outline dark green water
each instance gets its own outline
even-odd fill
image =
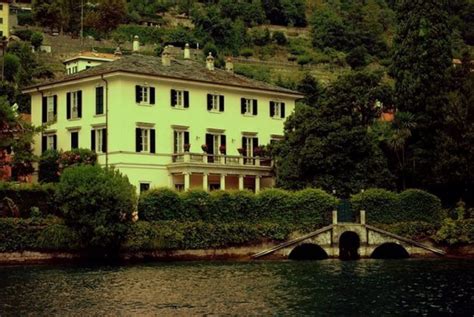
[[[317,262],[197,262],[159,263],[122,266],[22,266],[0,267],[0,316],[154,316],[227,315],[250,316],[254,315],[301,316],[338,316],[342,315],[377,316],[389,315],[398,316],[432,316],[437,315],[474,316],[474,261],[462,260],[366,260],[347,262],[336,260],[326,260]]]

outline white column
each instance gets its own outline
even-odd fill
[[[364,210],[360,210],[360,223],[363,225],[367,224],[366,223],[366,211]]]
[[[221,174],[220,179],[220,188],[221,190],[225,190],[226,189],[225,182],[226,176],[225,174]]]
[[[208,191],[209,189],[208,179],[208,175],[209,174],[205,173],[203,175],[203,189],[204,191]]]
[[[255,179],[255,193],[257,193],[260,191],[261,183],[260,185],[261,181],[261,177],[260,176],[256,176]]]
[[[332,213],[332,224],[336,225],[338,223],[337,216],[338,218],[337,214],[337,210],[333,210]]]
[[[244,175],[239,175],[239,190],[244,190]]]
[[[189,190],[190,186],[190,173],[186,172],[185,174],[184,172],[184,189],[185,191]]]

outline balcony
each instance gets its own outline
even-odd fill
[[[235,167],[256,167],[273,168],[273,162],[271,158],[259,157],[231,156],[233,155],[220,155],[201,153],[190,153],[186,152],[184,153],[173,154],[172,159],[172,164],[177,164],[188,163],[200,165],[211,166],[217,166],[224,167],[222,166]]]

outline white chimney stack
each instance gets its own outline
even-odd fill
[[[184,59],[189,60],[191,57],[190,49],[190,45],[187,43],[186,42],[184,49]]]
[[[214,69],[214,57],[212,56],[212,52],[209,52],[209,54],[207,58],[206,59],[206,68],[211,71],[215,70]]]
[[[140,48],[139,37],[136,35],[135,34],[133,41],[132,50],[135,54],[136,53],[138,52]]]
[[[228,72],[232,73],[234,72],[234,68],[233,61],[231,57],[228,57],[226,60],[225,66],[225,70]]]
[[[163,51],[162,54],[162,65],[165,66],[171,66],[171,55],[169,51],[168,46],[166,46]]]

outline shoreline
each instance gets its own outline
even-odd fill
[[[127,252],[119,254],[117,258],[101,258],[93,257],[84,253],[64,252],[26,251],[6,252],[0,252],[0,266],[23,265],[54,264],[107,262],[108,261],[127,264],[132,263],[157,262],[215,261],[279,261],[288,260],[288,257],[280,255],[273,255],[260,259],[255,260],[250,257],[256,252],[249,252],[252,247],[232,247],[221,249],[170,250]],[[439,256],[435,254],[429,255],[412,255],[407,259],[457,259],[474,260],[474,245],[468,245],[459,247],[445,248],[447,252],[446,256]],[[338,259],[338,257],[328,257],[328,259]],[[360,259],[370,259],[370,257],[362,257]]]

